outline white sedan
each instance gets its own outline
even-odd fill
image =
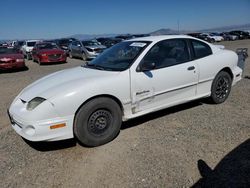
[[[169,36],[153,36],[133,39],[119,43],[108,50],[86,65],[57,72],[40,79],[22,90],[12,103],[8,111],[12,126],[17,133],[26,139],[32,141],[50,141],[61,140],[75,137],[83,144],[87,146],[96,146],[104,144],[115,138],[119,132],[123,121],[196,99],[209,97],[213,103],[222,103],[228,98],[232,85],[236,84],[242,78],[242,69],[237,66],[238,58],[237,53],[216,46],[195,38],[183,35],[173,35]]]

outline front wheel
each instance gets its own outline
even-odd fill
[[[226,72],[224,71],[220,71],[216,76],[212,84],[211,93],[211,97],[210,97],[212,102],[216,104],[218,104],[222,103],[227,99],[229,95],[231,90],[232,80],[231,76]]]
[[[83,145],[91,147],[102,145],[114,139],[118,134],[120,130],[122,119],[122,114],[120,106],[113,100],[109,98],[103,97],[99,97],[101,98],[94,99],[88,102],[81,107],[75,118],[74,127],[74,133],[77,138]]]
[[[83,52],[82,55],[82,60],[85,61],[87,60],[86,54]]]
[[[71,51],[69,51],[68,55],[69,53],[69,58],[71,58],[72,60],[73,56]]]

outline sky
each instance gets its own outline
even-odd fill
[[[64,37],[76,34],[113,34],[136,33],[148,33],[163,28],[178,29],[178,21],[180,30],[194,30],[205,29],[223,26],[245,24],[250,22],[250,0],[128,0],[124,1],[118,0],[0,0],[0,39],[56,38]]]

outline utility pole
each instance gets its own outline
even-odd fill
[[[178,28],[178,34],[180,34],[180,23],[178,18],[177,22]]]

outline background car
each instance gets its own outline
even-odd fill
[[[241,31],[237,30],[233,31],[230,31],[229,34],[238,36],[238,37],[240,40],[245,39],[250,39],[250,36],[248,32]]]
[[[33,49],[32,52],[32,57],[33,61],[39,62],[38,63],[38,64],[49,63],[62,62],[66,62],[67,56],[67,55],[64,50],[60,49],[55,43],[41,42],[43,43],[37,43]]]
[[[225,39],[223,40],[229,41],[233,41],[238,39],[238,36],[237,35],[233,35],[228,32],[223,32],[219,34],[221,35],[219,36],[221,36]]]
[[[36,43],[40,41],[41,40],[26,40],[21,48],[22,53],[23,51],[24,57],[25,57],[29,60],[30,60],[32,56],[31,57],[31,52],[33,49]]]
[[[198,38],[211,43],[215,42],[215,38],[214,40],[211,36],[210,38],[210,35],[204,33],[200,33],[196,38]]]
[[[20,69],[25,68],[25,62],[24,57],[20,50],[15,48],[0,47],[0,70],[5,70]]]
[[[59,47],[60,48],[66,52],[68,54],[69,45],[74,41],[76,41],[76,39],[74,38],[64,38],[60,39],[56,39],[55,42]]]
[[[206,36],[210,38],[211,40],[211,42],[220,42],[224,40],[224,38],[223,37],[218,34],[220,33],[202,33],[203,36]]]
[[[99,41],[97,42],[101,42],[100,43],[108,48],[109,48],[114,45],[122,41],[122,39],[118,38],[99,38],[95,40]]]
[[[89,59],[93,59],[95,58],[107,48],[107,47],[103,45],[96,40],[84,40],[82,41],[73,41],[69,46],[69,56],[70,58],[77,57],[81,58],[85,61]]]

